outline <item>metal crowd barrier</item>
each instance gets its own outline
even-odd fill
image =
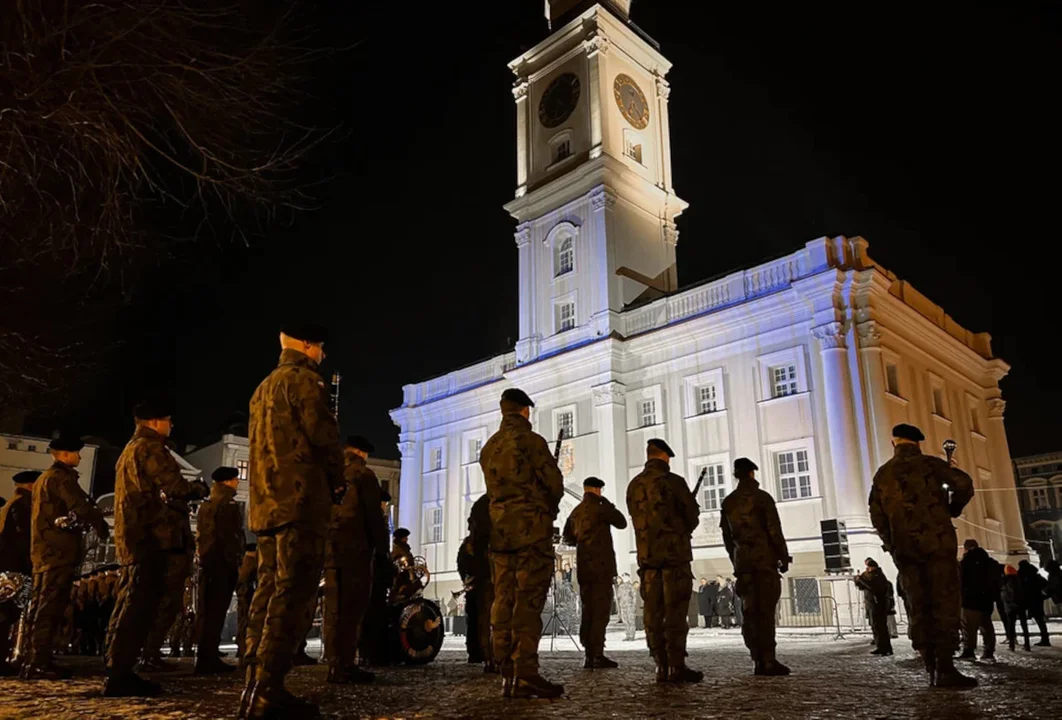
[[[834,598],[826,596],[803,596],[798,598],[781,597],[776,609],[776,628],[819,630],[824,634],[833,633],[835,638],[843,638],[839,613]]]

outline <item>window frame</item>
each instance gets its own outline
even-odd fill
[[[823,495],[813,436],[764,446],[767,470],[764,474],[769,481],[761,484],[779,503],[786,503],[820,499]],[[779,457],[786,453],[793,453],[793,461],[796,471],[793,476],[797,478],[796,497],[788,498],[783,497],[783,488]],[[808,483],[810,495],[800,495],[801,484],[798,478],[803,474],[799,470],[797,453],[801,451],[806,453]]]
[[[932,372],[928,372],[929,383],[928,383],[930,408],[931,414],[945,420],[950,420],[952,415],[950,404],[950,399],[948,396],[947,386],[943,378]],[[941,401],[938,407],[938,399]]]
[[[714,475],[721,481],[709,485],[709,479],[713,478],[713,473],[709,473],[702,484],[700,491],[700,496],[695,498],[701,509],[701,513],[719,513],[724,499],[734,490],[735,482],[730,471],[730,460],[729,453],[717,453],[708,455],[691,458],[688,463],[688,476],[691,487],[695,485],[702,469],[706,467],[716,467],[719,475]],[[709,490],[715,490],[712,495],[715,500],[715,507],[710,507],[707,501]],[[723,491],[721,495],[717,492],[720,488]]]
[[[248,480],[249,476],[249,459],[236,459],[236,468],[238,472],[238,478],[241,480]]]
[[[560,430],[560,419],[562,415],[570,414],[571,418],[570,429],[570,433],[565,433],[565,440],[576,437],[578,433],[577,418],[577,406],[573,404],[554,408],[552,412],[552,422],[553,438],[557,437]]]
[[[637,411],[638,429],[652,427],[658,424],[658,407],[656,398],[652,397],[647,397],[638,399]],[[646,423],[646,417],[651,417],[652,422]],[[646,406],[651,404],[651,408],[647,414]]]
[[[438,545],[445,543],[445,511],[441,503],[434,501],[425,502],[425,536],[423,545]],[[438,522],[434,521],[437,516]]]
[[[805,354],[805,345],[795,346],[757,357],[760,380],[760,402],[766,402],[805,395],[809,390],[808,375]],[[795,377],[793,381],[796,385],[795,392],[785,395],[775,396],[774,391],[775,386],[773,370],[777,367],[794,365]]]

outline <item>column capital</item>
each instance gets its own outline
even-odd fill
[[[611,47],[611,40],[602,32],[599,30],[583,42],[583,48],[588,57],[592,58],[598,55],[607,55]]]
[[[1003,420],[1006,403],[1002,398],[991,398],[986,401],[988,409],[988,419]]]
[[[877,322],[873,320],[867,320],[856,325],[857,332],[859,336],[859,343],[861,348],[866,349],[876,349],[880,348],[882,334]]]
[[[815,327],[811,330],[812,334],[820,343],[822,350],[840,349],[842,350],[846,349],[845,324],[838,321],[826,323]]]
[[[519,102],[527,97],[529,90],[529,82],[525,79],[520,79],[514,83],[512,90],[513,95],[515,100]]]
[[[402,441],[398,443],[398,448],[404,461],[405,459],[413,460],[416,450],[416,442],[408,440],[406,441]]]
[[[666,102],[669,98],[671,90],[670,84],[668,82],[662,75],[656,75],[655,80],[657,97],[665,101]]]
[[[626,386],[624,384],[614,381],[609,382],[592,388],[593,398],[595,407],[611,404],[625,405]]]
[[[592,193],[590,197],[592,210],[612,209],[615,204],[617,196],[614,191],[606,187],[602,187]]]
[[[519,249],[529,244],[531,236],[531,230],[530,223],[524,223],[518,226],[514,235],[516,244]]]
[[[672,246],[676,246],[679,238],[679,232],[675,223],[670,221],[666,221],[663,228],[663,235],[665,242]]]

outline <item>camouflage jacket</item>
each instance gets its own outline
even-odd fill
[[[80,522],[93,526],[102,539],[107,537],[108,527],[102,514],[77,483],[79,475],[75,469],[57,461],[34,483],[31,516],[31,556],[34,574],[50,569],[79,563],[82,558],[82,530],[63,530],[55,526],[56,520],[72,512],[76,513]]]
[[[615,595],[618,606],[632,611],[636,605],[636,599],[637,591],[631,582],[624,582],[616,585]]]
[[[181,474],[179,466],[167,446],[164,437],[146,425],[138,425],[131,439],[124,449],[116,465],[114,504],[114,519],[116,559],[119,564],[126,565],[148,561],[159,552],[190,552],[193,548],[187,500],[205,497],[208,491],[202,483],[191,483]]]
[[[32,575],[32,564],[30,556],[31,530],[32,491],[17,488],[13,497],[0,510],[0,572],[12,571],[25,575]]]
[[[924,455],[915,444],[901,444],[896,447],[894,456],[876,472],[869,498],[869,509],[871,520],[884,545],[894,556],[919,561],[931,556],[957,556],[957,538],[952,518],[958,517],[973,495],[973,483],[968,475],[938,458]]]
[[[732,562],[735,573],[776,572],[780,564],[789,562],[789,554],[774,499],[766,492],[760,489],[758,481],[751,479],[739,480],[738,487],[722,502],[720,523],[724,544]]]
[[[480,460],[490,504],[491,530],[490,550],[497,552],[511,552],[552,539],[552,523],[558,516],[560,501],[564,494],[563,477],[545,439],[532,431],[530,422],[519,414],[504,414],[499,430],[482,447]]]
[[[257,553],[245,550],[241,560],[238,572],[237,587],[237,593],[242,588],[252,586],[256,583],[258,562]]]
[[[680,567],[692,561],[691,535],[698,525],[700,509],[685,480],[680,476],[671,472],[668,463],[659,459],[652,459],[646,462],[645,469],[629,483],[626,498],[628,510],[635,532],[639,567],[646,568]]]
[[[249,526],[254,533],[273,530],[296,522],[326,530],[331,515],[332,493],[343,486],[343,456],[339,445],[337,424],[328,406],[328,391],[314,361],[299,351],[285,349],[281,354],[278,367],[258,386],[250,402],[249,437],[249,467],[250,489]]]
[[[563,531],[564,543],[577,548],[577,577],[580,584],[592,582],[611,582],[617,574],[617,569],[611,528],[624,529],[628,526],[626,518],[610,501],[593,493],[586,493],[583,500],[570,514]]]
[[[238,568],[244,552],[245,542],[242,517],[239,505],[235,500],[236,490],[216,481],[211,489],[210,498],[200,506],[197,516],[197,547],[201,565],[220,565],[235,572]]]
[[[389,535],[384,517],[379,511],[381,505],[379,481],[364,459],[348,449],[344,454],[345,463],[344,476],[348,487],[341,504],[333,507],[327,547],[326,567],[367,566],[374,556],[387,554]]]

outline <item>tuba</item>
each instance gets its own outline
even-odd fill
[[[15,572],[1,572],[0,577],[0,603],[12,601],[20,608],[25,608],[28,604],[30,598],[32,582],[30,576]]]

